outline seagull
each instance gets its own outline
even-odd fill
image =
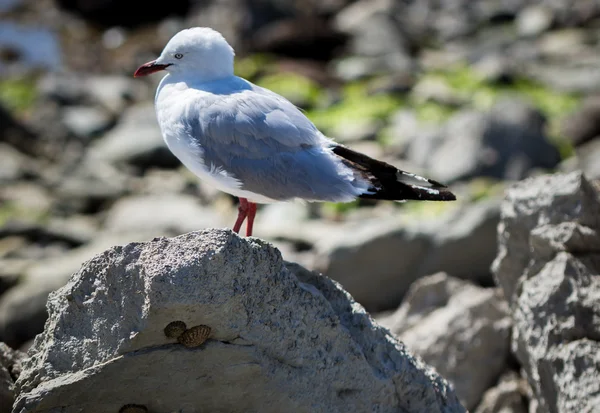
[[[167,146],[180,161],[198,177],[222,191],[239,198],[238,216],[232,230],[238,233],[247,218],[246,236],[251,236],[258,203],[298,200],[313,202],[350,202],[358,198],[400,201],[408,200],[449,201],[457,199],[445,186],[436,181],[403,171],[389,164],[366,156],[328,138],[293,104],[282,96],[234,75],[234,50],[220,33],[208,27],[195,27],[180,31],[171,38],[157,59],[144,64],[135,71],[134,77],[146,76],[161,71],[167,72],[159,84],[155,97],[155,111],[160,129]]]

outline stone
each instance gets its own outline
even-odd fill
[[[512,56],[504,52],[487,54],[477,61],[473,63],[472,68],[474,72],[486,82],[500,84],[513,81],[516,73],[515,60]]]
[[[26,356],[26,353],[12,348],[0,341],[0,366],[3,366],[9,373],[13,381],[16,381],[20,375],[22,370],[22,363]]]
[[[563,29],[549,32],[542,37],[539,42],[539,51],[545,58],[553,58],[578,57],[586,51],[589,35],[583,29]]]
[[[594,139],[600,137],[600,95],[593,95],[585,98],[578,109],[563,119],[561,123],[561,134],[570,140],[574,146],[577,146]]]
[[[600,194],[580,172],[534,178],[518,183],[508,190],[505,202],[502,207],[502,219],[498,229],[499,253],[493,267],[496,279],[510,302],[513,314],[512,349],[530,385],[536,411],[581,412],[594,411],[600,404],[600,384],[598,377],[600,366]]]
[[[497,381],[506,366],[509,355],[511,322],[507,305],[498,290],[479,287],[469,282],[450,277],[445,272],[422,278],[412,285],[401,307],[383,322],[404,344],[451,382],[459,398],[465,407],[470,410],[475,408],[486,390]]]
[[[98,108],[86,106],[71,106],[73,107],[68,107],[63,110],[63,121],[69,130],[77,136],[86,139],[92,138],[98,136],[110,128],[113,123],[113,119],[104,111]]]
[[[11,377],[9,373],[5,366],[0,365],[0,413],[11,413],[11,409],[14,402],[14,382]]]
[[[380,311],[397,306],[413,281],[418,278],[417,269],[425,258],[432,245],[431,236],[421,229],[390,219],[358,224],[352,223],[345,226],[345,231],[338,231],[333,235],[322,240],[315,245],[316,254],[315,269],[340,283],[360,303],[369,311]]]
[[[600,216],[600,208],[597,204],[597,193],[580,171],[567,174],[545,175],[524,180],[515,184],[506,190],[505,199],[501,207],[500,222],[498,226],[498,253],[492,267],[495,281],[503,290],[512,307],[519,284],[519,280],[528,267],[531,259],[530,248],[530,234],[537,227],[543,225],[555,225],[565,222],[574,222],[582,226],[592,228],[598,225],[597,217]]]
[[[433,76],[425,76],[415,84],[411,94],[416,102],[419,103],[433,102],[442,105],[454,107],[459,107],[467,103],[466,97],[462,95],[451,87],[446,81],[441,78]]]
[[[6,143],[24,154],[35,156],[40,154],[39,145],[37,145],[38,136],[27,126],[15,118],[4,106],[0,105],[0,141]]]
[[[157,122],[153,103],[141,103],[130,107],[126,110],[118,124],[90,147],[89,156],[115,164],[128,163],[144,168],[152,166],[165,167],[175,167],[181,164],[167,147],[164,141]]]
[[[366,1],[362,0],[349,5],[338,13],[334,19],[334,28],[350,37],[350,49],[353,55],[366,58],[369,63],[366,67],[373,70],[370,74],[386,72],[403,73],[412,73],[414,66],[409,49],[409,45],[397,21],[395,20],[391,2],[387,0]]]
[[[544,32],[550,28],[553,22],[553,13],[549,8],[542,5],[531,5],[520,11],[517,17],[516,23],[519,34],[526,36],[536,36]]]
[[[225,224],[222,219],[212,210],[201,205],[199,199],[191,195],[177,194],[165,194],[161,195],[148,195],[124,197],[118,200],[108,212],[104,225],[109,232],[138,232],[142,231],[153,232],[155,236],[178,235],[183,233],[210,227],[219,227]]]
[[[565,62],[549,64],[545,63],[532,63],[527,65],[523,70],[523,75],[532,79],[551,89],[566,93],[583,94],[600,93],[600,61],[596,60],[584,60],[580,58],[574,59],[574,58]]]
[[[21,369],[21,360],[24,358],[25,354],[17,350],[13,350],[4,343],[0,342],[0,413],[11,413],[13,404],[15,397],[15,381],[19,376]]]
[[[67,413],[85,410],[118,411],[123,405],[143,405],[150,411],[198,410],[238,412],[258,410],[265,412],[295,411],[301,412],[363,411],[396,412],[465,412],[447,382],[412,355],[383,328],[377,325],[351,297],[331,280],[292,264],[288,270],[276,249],[259,239],[239,237],[230,231],[213,229],[187,234],[174,238],[114,247],[86,262],[65,286],[52,295],[49,301],[50,316],[43,333],[36,338],[17,384],[19,390],[13,413],[49,411],[58,408]],[[213,333],[200,348],[189,349],[163,335],[165,326],[175,320],[182,320],[189,326],[208,325]]]
[[[54,200],[50,191],[39,183],[30,182],[24,178],[15,182],[0,189],[0,195],[3,201],[8,207],[13,209],[15,217],[32,221],[40,220],[47,216],[53,204]],[[7,219],[11,214],[9,213]]]
[[[444,128],[442,142],[434,147],[421,166],[427,169],[434,178],[447,183],[482,176],[506,180],[517,180],[525,178],[535,168],[548,169],[555,167],[560,161],[559,152],[549,140],[545,130],[546,119],[540,112],[519,99],[508,99],[498,102],[488,113],[470,111],[460,112],[449,120]],[[416,145],[423,145],[423,142],[414,141]],[[462,162],[455,162],[459,158]]]
[[[577,169],[583,172],[588,179],[593,180],[600,179],[600,162],[597,161],[600,159],[600,139],[594,139],[576,148],[576,161]]]
[[[501,377],[498,384],[485,392],[481,402],[474,412],[477,413],[528,413],[526,398],[527,383],[514,372],[508,372]]]
[[[87,260],[108,247],[133,241],[141,241],[152,238],[156,234],[143,232],[114,234],[106,233],[97,235],[93,242],[71,250],[61,255],[39,260],[32,264],[26,266],[22,271],[19,283],[0,297],[0,340],[5,342],[16,349],[42,331],[47,317],[46,305],[48,296],[51,292],[63,286],[72,274],[77,271],[83,261]]]
[[[27,159],[25,156],[8,144],[0,143],[0,183],[7,183],[15,181],[24,177]]]
[[[152,99],[153,93],[144,83],[135,81],[135,79],[129,77],[117,75],[95,75],[84,78],[84,88],[87,95],[91,101],[97,103],[111,113],[119,115],[123,112],[132,101],[139,101],[145,99]]]
[[[464,206],[453,212],[450,215],[440,227],[430,229],[433,246],[417,272],[421,275],[426,275],[444,271],[457,278],[469,280],[482,285],[489,286],[493,284],[490,267],[496,256],[497,248],[497,228],[500,218],[500,209],[501,199],[495,195],[469,205]]]
[[[277,240],[282,240],[287,241],[308,247],[314,246],[320,240],[336,231],[341,226],[327,221],[311,219],[310,205],[305,203],[296,202],[277,203],[269,204],[259,207],[254,227],[255,232],[258,237],[272,241]],[[236,217],[231,216],[232,220]]]
[[[487,285],[493,283],[489,268],[495,257],[496,245],[496,228],[499,218],[499,199],[491,199],[469,205],[457,206],[446,213],[426,221],[407,215],[402,217],[376,218],[346,224],[315,244],[316,256],[314,268],[339,282],[364,306],[370,311],[381,311],[397,307],[411,284],[420,277],[442,271],[459,278],[468,279]]]
[[[98,211],[100,205],[105,205],[125,195],[129,190],[129,176],[123,173],[115,166],[106,161],[93,157],[86,157],[83,161],[72,167],[57,184],[55,191],[59,198],[57,202],[60,209],[71,213],[80,212],[86,213]]]

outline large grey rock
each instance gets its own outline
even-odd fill
[[[576,150],[577,165],[579,169],[584,172],[585,176],[592,180],[596,180],[600,179],[600,162],[597,161],[600,159],[600,137],[579,146]]]
[[[149,411],[274,412],[372,412],[465,412],[453,392],[442,378],[415,358],[384,329],[376,324],[338,285],[326,278],[294,266],[289,270],[275,249],[258,239],[242,239],[228,230],[208,230],[172,238],[112,248],[85,263],[65,287],[53,294],[49,302],[50,317],[43,334],[37,337],[17,384],[19,389],[14,413],[50,411],[60,408],[64,413],[84,411],[118,411],[121,406],[132,403],[146,405]],[[213,329],[209,340],[199,348],[189,349],[164,336],[163,328],[174,320],[184,321],[189,326],[204,324]]]
[[[494,264],[495,276],[511,301],[514,321],[512,348],[521,365],[531,387],[537,411],[564,412],[592,412],[600,406],[600,258],[600,196],[579,172],[565,175],[545,176],[521,182],[510,189],[502,209],[502,222],[499,228],[500,253]]]
[[[4,184],[6,183],[13,182],[19,179],[23,179],[26,175],[34,173],[37,169],[35,162],[32,158],[28,157],[10,145],[0,142],[0,183]]]
[[[65,285],[72,274],[79,269],[81,263],[113,245],[135,241],[140,241],[151,239],[155,234],[148,232],[108,234],[99,234],[94,241],[55,257],[39,260],[25,267],[17,285],[11,288],[0,297],[0,341],[3,341],[16,349],[42,331],[47,316],[46,305],[49,293]]]
[[[527,388],[526,382],[514,372],[508,372],[502,376],[497,385],[485,392],[481,402],[474,413],[528,413],[526,400]]]
[[[520,287],[520,280],[528,267],[532,257],[531,250],[530,235],[535,228],[547,225],[556,225],[567,222],[571,222],[580,226],[592,228],[597,227],[600,214],[600,207],[597,200],[597,193],[580,171],[567,174],[545,175],[540,177],[527,179],[516,184],[506,191],[505,199],[501,207],[501,218],[498,228],[498,253],[492,268],[496,282],[503,288],[505,297],[512,303],[515,298],[514,294]]]
[[[55,191],[59,198],[59,209],[73,213],[94,211],[98,209],[98,205],[102,205],[115,200],[128,192],[130,178],[108,162],[95,158],[88,157],[66,171],[56,184]]]
[[[104,132],[111,127],[114,121],[109,114],[99,108],[91,106],[71,106],[73,107],[68,107],[63,110],[63,122],[69,130],[77,136],[86,139],[94,137]]]
[[[427,139],[413,139],[408,148],[408,155],[425,153],[429,156],[414,156],[408,159],[414,162],[421,162],[419,166],[428,170],[430,175],[444,182],[468,179],[478,176],[484,176],[502,179],[516,180],[523,179],[533,168],[553,168],[560,160],[559,152],[549,141],[545,131],[545,120],[542,114],[519,99],[508,99],[499,102],[488,112],[464,111],[457,114],[448,121],[441,133],[442,137],[435,135],[425,135]]]
[[[596,94],[587,97],[578,109],[563,119],[561,123],[561,134],[570,140],[573,144],[577,146],[594,139],[600,136],[600,95]]]
[[[600,61],[596,56],[592,55],[592,57],[584,56],[577,56],[580,58],[561,59],[561,63],[550,64],[543,62],[539,62],[529,65],[524,69],[525,75],[546,86],[551,89],[567,93],[581,94],[600,93]],[[563,54],[569,51],[562,49]]]
[[[357,77],[374,73],[379,73],[392,71],[396,73],[401,72],[412,73],[414,66],[410,53],[409,46],[394,16],[393,3],[388,0],[362,0],[349,5],[336,15],[334,22],[335,28],[341,32],[347,34],[350,39],[350,48],[353,55],[359,56],[364,63],[365,70],[356,73]]]
[[[496,227],[499,220],[499,199],[492,198],[482,202],[463,206],[436,219],[420,220],[404,216],[403,220],[398,218],[378,219],[368,223],[351,224],[343,231],[338,231],[316,244],[317,257],[315,263],[317,269],[342,284],[356,299],[370,311],[379,311],[397,307],[410,285],[420,277],[442,271],[456,277],[471,280],[488,285],[493,284],[489,268],[495,256],[496,248]]]
[[[15,386],[14,382],[19,375],[21,370],[21,360],[24,358],[25,354],[19,351],[12,349],[0,341],[0,413],[10,413],[11,411],[15,396]]]
[[[22,371],[22,361],[25,359],[26,355],[24,352],[14,349],[2,342],[0,342],[0,365],[4,366],[7,370],[13,380],[16,380],[20,375]]]
[[[508,307],[498,290],[482,288],[465,281],[450,277],[443,273],[419,279],[412,285],[401,307],[392,315],[382,320],[382,324],[390,329],[409,349],[419,355],[452,383],[460,400],[467,409],[474,409],[487,389],[496,382],[505,368],[509,356],[510,342],[509,336],[511,324]]]
[[[516,22],[518,33],[524,36],[537,36],[550,28],[554,17],[551,9],[541,5],[535,5],[524,8],[518,15]]]
[[[14,401],[14,382],[11,377],[8,371],[4,366],[0,365],[0,413],[11,413],[12,405]]]

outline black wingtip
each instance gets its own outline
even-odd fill
[[[401,182],[397,182],[393,185],[390,185],[377,188],[372,188],[372,190],[367,193],[360,195],[360,198],[371,199],[394,200],[398,201],[405,200],[432,201],[456,201],[456,196],[451,191],[442,188],[426,187],[407,184]]]
[[[447,185],[445,185],[439,182],[432,179],[427,179],[428,182],[436,188],[447,188]]]
[[[384,162],[376,160],[341,145],[331,147],[334,153],[345,161],[348,166],[352,167],[364,175],[373,185],[365,194],[361,194],[359,198],[403,201],[402,200],[443,201],[456,201],[456,196],[442,183],[407,172],[400,170],[393,166]]]

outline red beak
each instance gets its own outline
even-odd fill
[[[159,71],[163,70],[167,67],[171,65],[167,64],[157,64],[155,60],[146,63],[139,67],[134,73],[134,77],[137,77],[146,76]]]

